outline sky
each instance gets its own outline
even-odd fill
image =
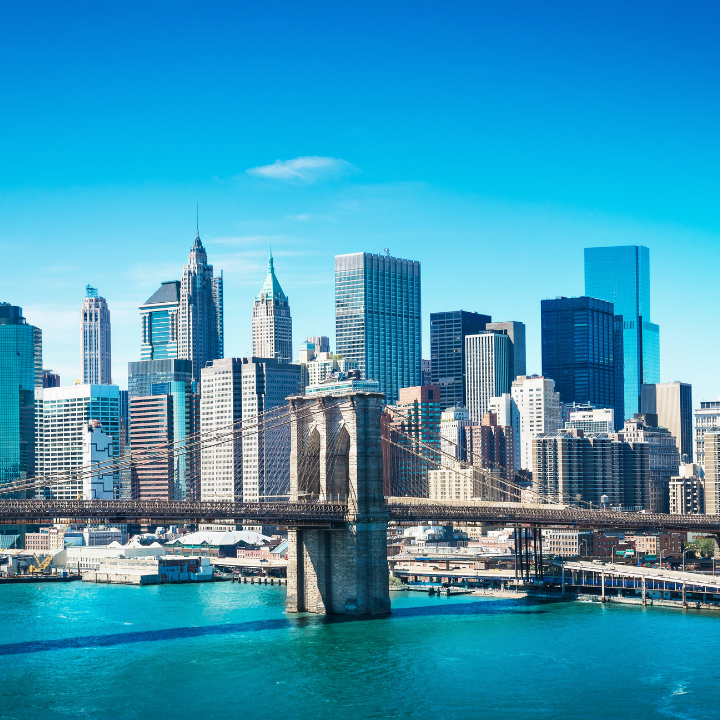
[[[271,245],[279,281],[290,298],[296,348],[307,335],[334,335],[334,255],[352,252],[384,252],[422,262],[423,348],[429,358],[429,312],[463,309],[527,323],[528,371],[540,373],[540,300],[546,297],[583,295],[583,247],[642,243],[651,249],[651,320],[661,326],[661,380],[692,382],[694,404],[720,396],[716,300],[720,247],[719,45],[716,36],[720,10],[716,3],[622,2],[306,2],[144,2],[4,4],[0,35],[0,300],[22,306],[28,322],[43,328],[43,365],[60,373],[63,385],[80,376],[79,310],[88,282],[108,300],[112,319],[113,380],[126,388],[128,361],[139,359],[139,307],[164,280],[180,279],[195,235],[196,209],[208,258],[225,280],[225,355],[249,355],[252,302],[264,279]]]

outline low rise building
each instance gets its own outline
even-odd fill
[[[85,570],[82,574],[82,581],[108,584],[123,584],[142,585],[172,583],[201,582],[212,580],[214,571],[208,558],[192,557],[185,558],[160,556],[156,557],[135,558],[134,560],[122,559],[107,560],[96,569]]]
[[[63,534],[61,530],[56,527],[41,528],[37,533],[26,533],[25,538],[25,549],[34,552],[49,552],[63,548]]]
[[[586,557],[594,555],[595,551],[594,546],[595,537],[593,531],[584,531],[567,528],[567,529],[542,529],[543,555],[557,555],[561,557]]]
[[[697,464],[687,463],[682,463],[677,476],[671,478],[669,486],[670,514],[705,514],[704,478],[700,477],[701,472]]]
[[[107,546],[114,542],[121,544],[123,539],[123,533],[121,529],[114,527],[109,528],[102,527],[98,528],[84,528],[83,533],[84,545],[89,547],[98,546]]]
[[[659,557],[661,552],[663,557],[676,556],[680,556],[683,551],[683,543],[687,541],[687,532],[681,531],[677,531],[679,532],[626,535],[626,540],[634,542],[636,551],[639,556],[649,555]]]
[[[168,555],[196,556],[221,558],[230,557],[235,558],[239,549],[261,546],[270,542],[272,538],[250,530],[240,531],[202,531],[189,534],[168,543],[164,547]]]

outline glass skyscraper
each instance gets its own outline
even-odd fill
[[[385,403],[392,404],[398,400],[400,388],[421,386],[421,283],[419,262],[366,253],[335,256],[336,340],[337,350],[343,357],[356,361],[363,378],[377,380],[381,391],[386,395]]]
[[[170,359],[178,357],[178,313],[180,298],[180,281],[167,281],[162,283],[160,288],[140,307],[141,321],[141,360],[151,360]]]
[[[616,316],[622,316],[624,371],[624,417],[630,417],[640,411],[641,388],[643,383],[658,383],[660,378],[659,337],[659,327],[650,320],[650,294],[649,249],[643,246],[615,246],[607,247],[586,248],[584,252],[585,268],[585,294],[590,297],[602,299],[613,303]]]
[[[444,407],[467,407],[465,368],[465,336],[483,333],[492,319],[489,315],[459,310],[446,312],[430,313],[431,383],[439,388]]]
[[[22,308],[5,303],[0,303],[0,485],[35,475],[35,387],[42,387],[42,334],[40,329],[28,324],[22,314]]]
[[[563,403],[589,403],[599,408],[612,408],[617,422],[621,424],[624,417],[623,352],[621,332],[616,332],[616,320],[613,303],[589,297],[561,298],[542,300],[541,307],[542,354],[542,375],[555,380],[555,388]]]

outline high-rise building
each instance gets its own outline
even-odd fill
[[[178,320],[180,301],[181,281],[167,281],[162,283],[160,287],[143,305],[139,306],[141,318],[141,350],[140,357],[142,361],[178,358]]]
[[[22,314],[22,308],[2,302],[0,306],[0,485],[33,476],[35,472],[35,389],[42,386],[42,333],[40,329],[28,324]]]
[[[441,464],[445,467],[453,467],[456,461],[467,461],[467,453],[466,428],[471,425],[468,410],[462,407],[452,407],[445,410],[441,413],[440,424],[440,434]]]
[[[330,353],[330,340],[328,336],[311,336],[306,339],[306,342],[314,344],[313,345],[316,353]]]
[[[533,466],[532,453],[532,442],[534,438],[543,433],[553,433],[562,426],[559,395],[555,390],[553,380],[540,376],[520,376],[512,383],[511,394],[512,400],[517,409],[520,429],[520,468],[532,471]]]
[[[497,499],[505,501],[520,501],[519,495],[513,490],[515,478],[515,469],[514,465],[515,455],[514,447],[515,439],[512,426],[505,426],[499,425],[497,417],[494,413],[487,412],[479,425],[472,425],[466,429],[468,460],[473,465],[484,469],[498,478],[493,484],[497,494]]]
[[[700,475],[699,467],[692,463],[681,463],[678,475],[671,478],[669,488],[669,514],[705,514],[704,480]]]
[[[81,351],[81,359],[83,370],[83,384],[111,384],[111,332],[110,313],[106,300],[102,297],[98,297],[98,289],[86,285],[86,296],[83,301],[80,313],[81,325],[80,331]]]
[[[524,323],[516,321],[504,321],[500,322],[489,322],[486,326],[486,330],[504,333],[510,338],[510,349],[509,358],[510,376],[511,382],[519,376],[526,374],[526,329]]]
[[[308,338],[305,342],[301,343],[298,362],[301,368],[301,384],[300,389],[303,393],[310,386],[314,386],[324,382],[330,375],[346,375],[352,371],[358,371],[357,362],[332,353],[328,350],[316,351],[317,345],[312,341],[316,339],[325,340],[324,338]],[[320,342],[318,345],[329,348],[329,343]]]
[[[431,361],[428,359],[422,359],[421,374],[422,372],[422,385],[428,385],[432,384],[432,378]]]
[[[400,389],[400,396],[396,405],[388,406],[382,421],[382,431],[386,439],[383,460],[383,480],[386,495],[428,497],[428,470],[440,463],[441,438],[440,434],[442,409],[441,394],[438,387],[431,385],[405,388]],[[430,463],[420,457],[420,454],[431,459]],[[422,450],[415,444],[422,443]]]
[[[430,313],[431,383],[440,388],[442,400],[446,407],[467,407],[466,376],[466,337],[485,332],[487,324],[491,322],[491,316],[474,312],[458,311]]]
[[[207,441],[201,451],[200,471],[201,477],[200,500],[205,501],[242,500],[242,439],[240,422],[242,418],[242,359],[236,358],[217,359],[202,369],[202,395],[200,403],[200,430]]]
[[[338,354],[355,361],[364,379],[377,380],[388,404],[396,403],[401,388],[421,386],[421,270],[419,262],[366,253],[335,256],[336,341]]]
[[[565,422],[565,430],[581,429],[585,435],[602,434],[609,434],[615,432],[614,419],[614,410],[611,408],[590,408],[576,409],[569,412],[568,418]]]
[[[586,502],[598,506],[623,507],[636,510],[649,509],[649,476],[650,462],[647,442],[628,442],[605,435],[585,437],[581,429],[572,429],[543,433],[532,440],[532,461],[533,491],[538,500],[567,503]]]
[[[513,401],[511,393],[509,391],[491,399],[488,405],[488,412],[492,413],[496,416],[498,426],[511,427],[513,432],[513,454],[512,463],[513,473],[517,473],[521,466],[521,446],[520,417],[517,404]]]
[[[119,411],[119,388],[114,385],[82,385],[77,385],[45,389],[38,386],[35,392],[36,438],[36,475],[62,478],[62,482],[45,488],[45,496],[65,500],[75,500],[85,492],[82,474],[78,470],[84,463],[83,438],[88,426],[93,420],[99,423],[103,433],[112,439],[112,457],[117,460],[119,453],[120,416]],[[113,487],[119,486],[119,470],[113,472]]]
[[[189,262],[184,268],[180,291],[178,330],[178,358],[192,360],[193,381],[200,382],[200,372],[207,362],[216,359],[222,358],[224,353],[223,299],[223,281],[222,274],[218,277],[213,276],[213,266],[208,264],[206,252],[200,239],[198,231],[189,255]]]
[[[287,397],[299,394],[301,372],[298,364],[282,363],[278,360],[252,357],[243,359],[241,368],[243,433],[242,444],[242,501],[247,502],[260,502],[271,501],[289,496],[289,473],[290,439],[289,425],[277,423],[277,427],[256,432],[249,431],[257,417],[277,408],[284,408],[287,404]]]
[[[584,250],[585,270],[585,294],[590,297],[597,298],[613,303],[615,316],[622,316],[624,373],[624,418],[631,417],[640,411],[642,383],[652,384],[660,381],[659,326],[651,322],[650,307],[650,273],[649,248],[642,246],[589,247]]]
[[[712,515],[720,515],[720,430],[707,430],[704,435],[704,466],[705,514]]]
[[[680,453],[684,458],[683,462],[691,462],[693,458],[693,443],[692,430],[693,420],[692,397],[692,387],[689,383],[674,382],[669,383],[643,384],[641,391],[641,413],[646,414],[657,414],[659,426],[667,428],[676,439]]]
[[[129,402],[130,422],[130,437],[133,456],[131,490],[132,498],[136,500],[151,500],[168,501],[184,499],[177,496],[174,480],[174,469],[173,396],[168,393],[144,397],[131,397]]]
[[[252,318],[252,356],[260,358],[271,358],[283,363],[290,363],[292,359],[292,321],[288,298],[284,293],[275,274],[272,254],[269,256],[267,275],[259,293],[255,299]]]
[[[707,431],[720,431],[720,398],[716,401],[701,401],[701,407],[695,410],[695,459],[698,465],[704,468],[704,436]]]
[[[154,442],[160,442],[159,438],[163,437],[161,429],[153,424],[153,420],[145,418],[142,413],[154,411],[156,401],[150,401],[146,398],[171,395],[171,426],[170,433],[178,451],[170,456],[172,471],[167,490],[171,499],[184,500],[198,499],[199,493],[199,453],[185,442],[195,433],[199,425],[199,401],[196,384],[192,379],[192,361],[185,359],[157,359],[128,363],[128,398],[130,404],[134,398],[144,398],[148,401],[136,407],[135,417],[155,428]],[[133,454],[140,449],[132,446],[132,437],[141,438],[132,427],[133,415],[129,412],[129,429],[130,443]],[[141,472],[140,477],[150,477]],[[154,479],[151,484],[157,490]],[[139,487],[136,480],[133,487]]]
[[[669,513],[669,484],[672,477],[677,476],[680,464],[680,454],[674,437],[668,429],[658,426],[657,414],[636,414],[633,418],[626,420],[623,428],[614,436],[621,441],[647,443],[649,448],[650,478],[649,487],[650,491],[649,504],[646,508],[654,512]]]
[[[487,411],[491,399],[510,391],[512,380],[510,376],[510,355],[511,341],[506,333],[487,331],[479,334],[465,336],[465,358],[466,368],[465,373],[467,404],[471,422],[479,423]]]
[[[43,369],[42,374],[42,387],[47,388],[60,387],[60,376],[49,369]]]
[[[617,418],[624,418],[624,385],[617,382],[623,372],[622,346],[617,346],[623,335],[615,332],[615,319],[613,303],[589,297],[560,298],[542,300],[541,307],[542,356],[542,375],[553,379],[562,403],[588,403],[598,407],[614,408]]]

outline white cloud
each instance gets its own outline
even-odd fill
[[[347,161],[332,157],[310,156],[304,156],[289,160],[276,160],[274,164],[251,168],[245,171],[249,174],[257,177],[290,181],[295,181],[299,180],[308,183],[312,183],[319,179],[339,177],[358,171],[356,167]]]

